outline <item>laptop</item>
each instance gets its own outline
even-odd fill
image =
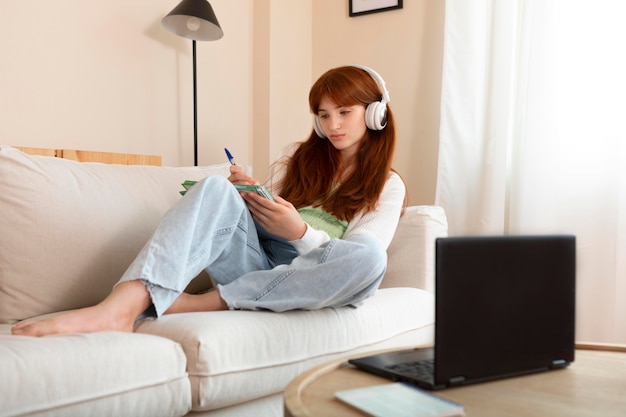
[[[566,367],[574,361],[575,325],[575,278],[576,250],[575,237],[568,235],[541,235],[537,236],[498,236],[437,238],[436,242],[435,295],[435,343],[433,348],[421,348],[374,355],[348,361],[358,368],[397,381],[408,382],[427,389],[438,389],[516,376]]]

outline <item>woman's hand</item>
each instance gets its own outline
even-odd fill
[[[290,241],[299,239],[303,237],[307,229],[306,223],[302,219],[300,215],[293,205],[279,196],[275,196],[276,203],[271,201],[253,192],[242,192],[241,194],[245,201],[253,217],[267,232]]]
[[[247,184],[256,185],[260,183],[252,177],[248,175],[245,171],[244,167],[237,165],[230,165],[230,175],[228,178],[229,181],[234,184]]]

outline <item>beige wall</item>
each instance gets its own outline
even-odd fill
[[[314,79],[331,66],[360,63],[372,66],[385,78],[399,126],[399,145],[395,166],[408,182],[411,204],[431,204],[434,200],[436,169],[444,1],[415,0],[405,1],[404,9],[349,19],[347,0],[210,0],[226,35],[217,42],[198,42],[198,95],[200,164],[224,163],[223,147],[228,146],[239,160],[254,164],[256,176],[263,177],[266,166],[287,143],[305,138],[311,129],[307,100],[308,90]],[[164,165],[189,165],[193,163],[192,87],[191,42],[164,31],[159,20],[177,4],[176,0],[167,2],[110,0],[102,2],[10,0],[0,2],[0,144],[158,154],[163,156]]]
[[[0,143],[41,147],[62,147],[119,152],[151,153],[162,155],[165,165],[193,165],[193,118],[191,41],[171,34],[162,27],[160,20],[176,6],[178,0],[158,1],[138,1],[112,0],[97,2],[31,0],[31,1],[8,0],[0,2]],[[253,0],[211,0],[225,34],[221,41],[197,43],[197,55],[200,165],[225,162],[223,147],[228,145],[242,161],[249,159],[249,144],[252,133],[252,52]]]
[[[255,0],[254,43],[254,80],[253,133],[251,137],[251,145],[255,175],[260,179],[266,177],[269,165],[289,143],[305,139],[311,128],[311,118],[308,108],[308,92],[311,84],[312,58],[311,54],[312,32],[311,0]]]

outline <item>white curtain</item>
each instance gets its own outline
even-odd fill
[[[610,343],[626,343],[626,27],[626,2],[619,0],[446,0],[446,10],[437,203],[446,209],[451,235],[570,233],[577,236],[577,340]]]

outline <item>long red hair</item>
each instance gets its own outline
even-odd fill
[[[358,212],[374,210],[390,173],[396,140],[395,120],[392,112],[387,104],[387,126],[379,131],[367,129],[364,139],[360,143],[353,170],[341,184],[337,185],[335,179],[341,176],[340,154],[328,139],[320,138],[313,129],[307,140],[301,143],[293,155],[286,162],[286,173],[277,186],[280,195],[297,208],[308,206],[321,206],[323,210],[342,220],[350,221]],[[382,90],[369,73],[351,65],[328,70],[315,83],[310,90],[309,103],[312,113],[317,115],[321,98],[326,96],[339,106],[367,105],[382,99]]]

